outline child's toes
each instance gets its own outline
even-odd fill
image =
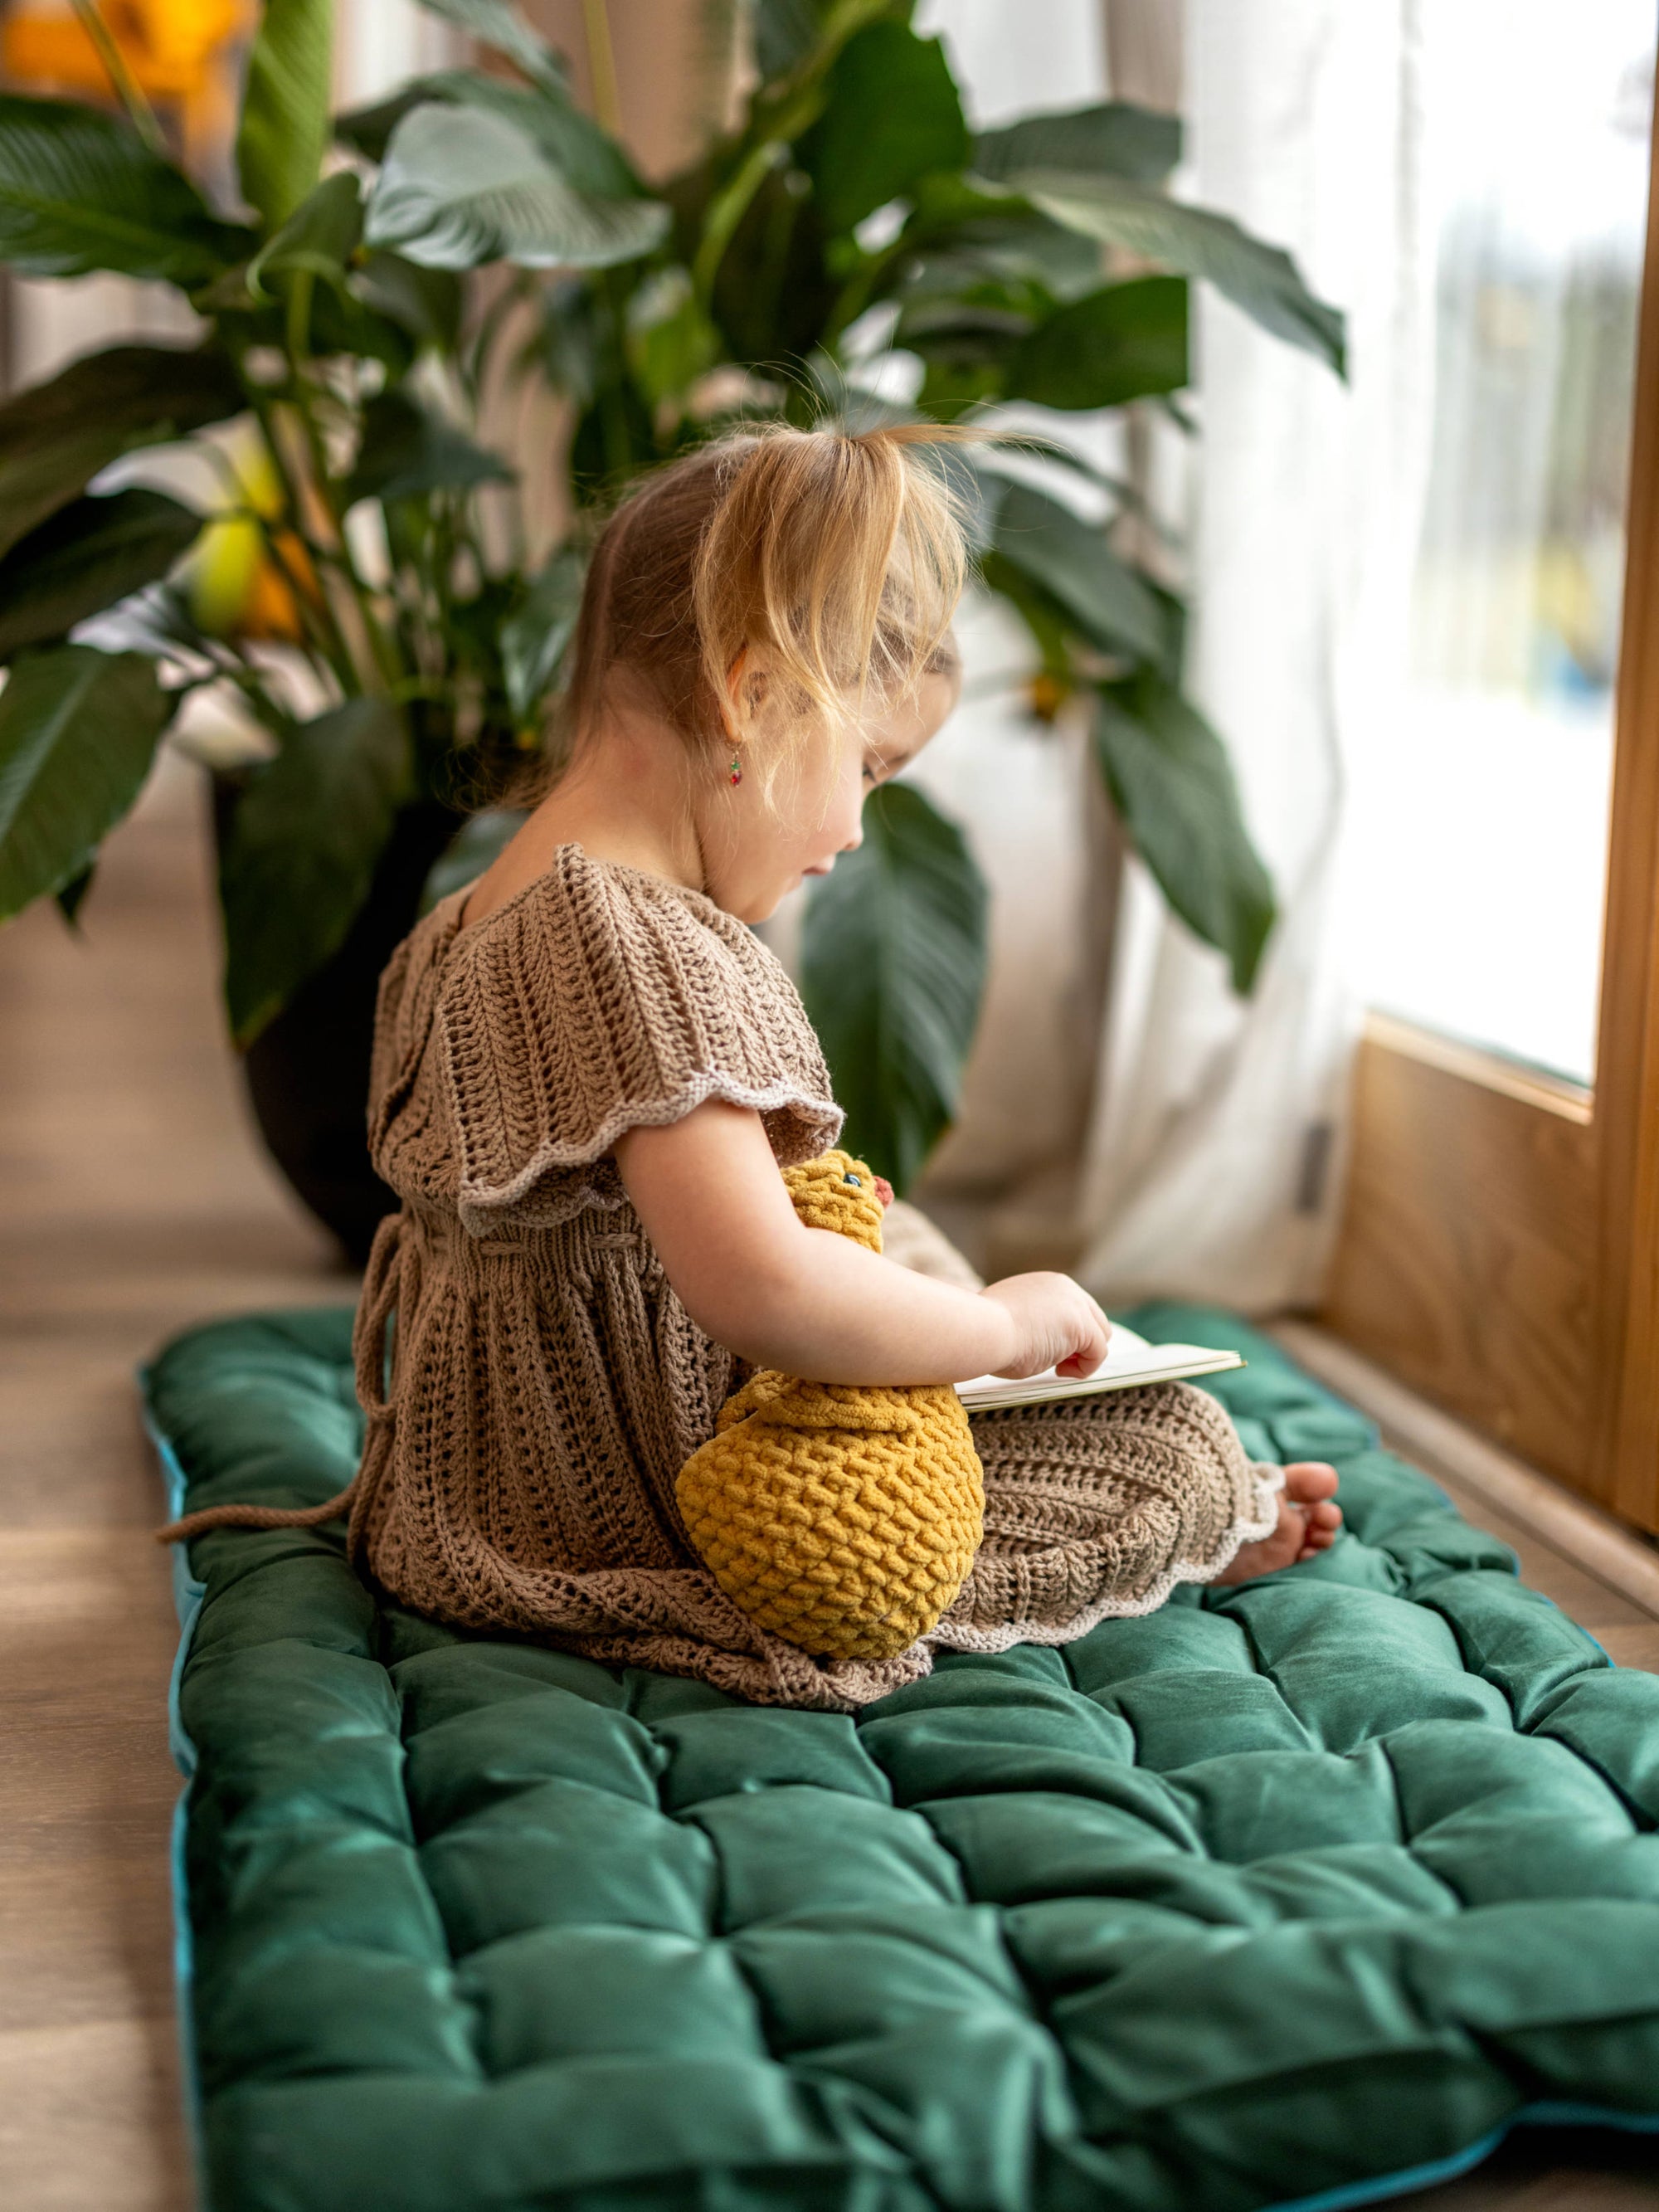
[[[1342,1518],[1340,1509],[1328,1501],[1313,1506],[1306,1510],[1303,1548],[1300,1556],[1305,1558],[1332,1546],[1340,1531]]]
[[[1334,1468],[1326,1462],[1297,1462],[1285,1468],[1285,1496],[1297,1504],[1310,1506],[1331,1498],[1338,1488],[1338,1477]]]

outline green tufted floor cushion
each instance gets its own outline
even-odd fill
[[[1251,1364],[1216,1382],[1256,1456],[1335,1458],[1351,1533],[1324,1559],[1237,1591],[1184,1590],[1150,1619],[1107,1623],[1068,1649],[946,1657],[932,1677],[850,1718],[745,1707],[705,1686],[434,1626],[370,1595],[343,1563],[339,1533],[216,1533],[192,1547],[175,1707],[182,1763],[179,1931],[207,2201],[220,2212],[1213,2212],[1366,2202],[1472,2164],[1519,2118],[1656,2125],[1659,2102],[1659,1676],[1617,1669],[1419,1474],[1374,1448],[1367,1426],[1238,1322],[1209,1310],[1161,1306],[1136,1317],[1149,1335],[1239,1344]],[[149,1407],[178,1504],[319,1502],[349,1477],[358,1441],[343,1312],[235,1320],[176,1340],[147,1375]]]

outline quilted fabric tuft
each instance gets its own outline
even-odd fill
[[[1237,1590],[1182,1589],[1155,1615],[1106,1623],[1070,1647],[960,1655],[857,1717],[746,1706],[708,1686],[437,1627],[368,1594],[344,1563],[337,1531],[218,1532],[195,1543],[177,1717],[190,1759],[181,1888],[195,1959],[190,2008],[208,2201],[216,2212],[1237,2212],[1339,2192],[1350,2203],[1475,2154],[1518,2115],[1659,2121],[1659,1677],[1612,1668],[1593,1641],[1515,1580],[1512,1559],[1262,1340],[1218,1314],[1168,1307],[1134,1317],[1151,1336],[1240,1344],[1252,1364],[1217,1382],[1254,1458],[1334,1457],[1352,1533],[1317,1561]],[[178,1340],[147,1377],[151,1415],[191,1508],[235,1498],[303,1506],[339,1490],[358,1449],[343,1312],[228,1322]]]

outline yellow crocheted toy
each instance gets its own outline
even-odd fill
[[[936,1625],[964,1581],[982,1535],[983,1477],[965,1409],[950,1385],[890,1387],[819,1384],[763,1369],[727,1401],[717,1417],[717,1433],[690,1458],[677,1480],[677,1496],[690,1540],[729,1598],[763,1626],[817,1656],[878,1659],[897,1654]],[[866,1164],[837,1150],[783,1173],[798,1216],[809,1226],[839,1231],[879,1254],[884,1207],[876,1177]]]

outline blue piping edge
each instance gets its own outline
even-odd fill
[[[190,1571],[188,1545],[175,1542],[171,1547],[173,1598],[180,1633],[169,1680],[167,1709],[169,1749],[184,1783],[173,1812],[170,1842],[170,1881],[173,1921],[173,1977],[185,2110],[201,2212],[209,2212],[193,2001],[194,1958],[185,1856],[190,1785],[197,1767],[197,1749],[182,1724],[179,1690],[206,1589]],[[171,1520],[184,1512],[188,1481],[171,1441],[155,1420],[149,1393],[151,1370],[146,1364],[137,1370],[143,1425],[156,1455]]]
[[[1341,2212],[1454,2179],[1480,2166],[1516,2127],[1570,2126],[1605,2129],[1623,2133],[1659,2133],[1659,2115],[1635,2115],[1594,2106],[1546,2101],[1521,2108],[1507,2120],[1458,2152],[1385,2175],[1359,2180],[1291,2200],[1279,2200],[1263,2212]]]
[[[171,1835],[171,1885],[174,1925],[173,1958],[179,2039],[187,2124],[191,2142],[200,2212],[210,2212],[193,2014],[193,1938],[185,1855],[190,1784],[196,1770],[198,1753],[181,1721],[179,1694],[206,1588],[190,1572],[188,1545],[176,1542],[172,1549],[173,1595],[181,1633],[170,1676],[167,1705],[169,1748],[185,1783],[173,1810]],[[1261,2212],[1343,2212],[1454,2179],[1480,2165],[1517,2125],[1602,2127],[1622,2132],[1659,2134],[1659,2115],[1632,2115],[1590,2106],[1544,2102],[1522,2108],[1506,2122],[1449,2156],[1272,2204]],[[150,1367],[146,1364],[137,1370],[143,1424],[156,1455],[171,1519],[182,1516],[188,1482],[173,1446],[155,1419],[149,1395]]]

